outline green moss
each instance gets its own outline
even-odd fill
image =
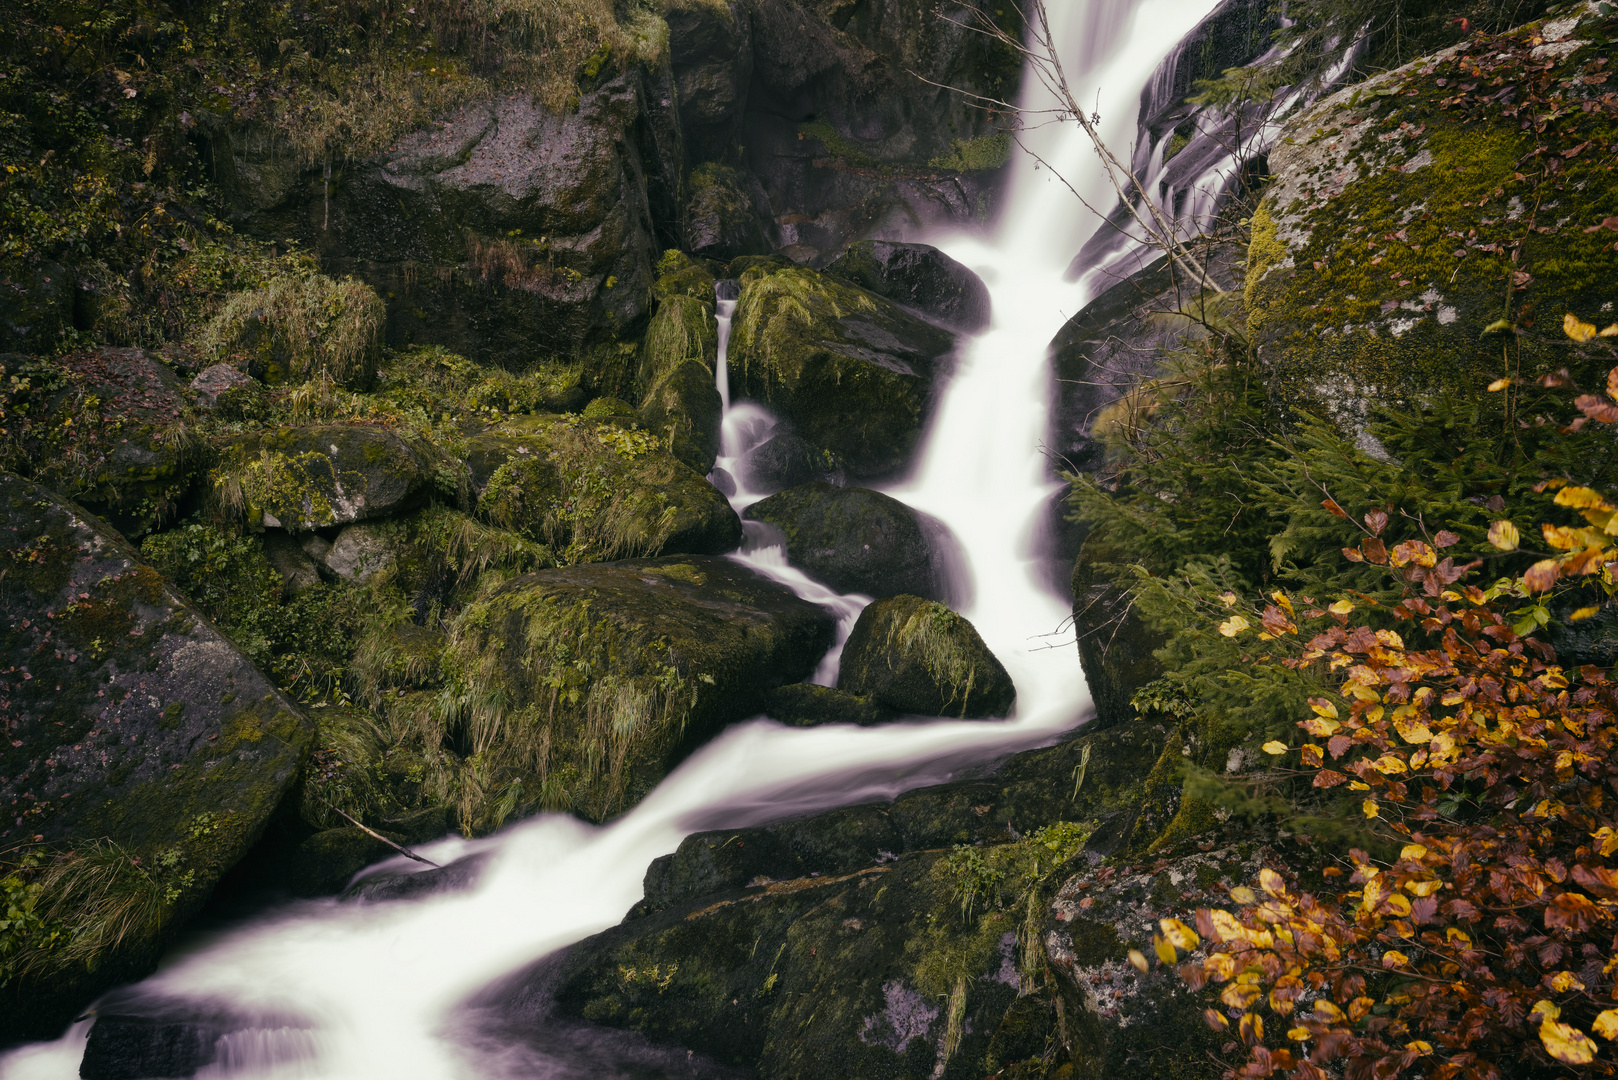
[[[705,299],[679,294],[669,295],[661,302],[648,327],[641,355],[642,360],[639,381],[643,389],[649,387],[686,359],[698,359],[712,372],[717,355],[717,326],[713,312],[711,283]]]
[[[932,159],[929,163],[932,167],[959,172],[990,171],[1004,167],[1011,159],[1012,139],[1009,131],[966,140],[953,140],[951,152]]]
[[[324,371],[340,385],[358,387],[371,385],[380,358],[386,307],[370,287],[354,279],[335,280],[314,272],[277,276],[262,289],[234,294],[199,335],[197,346],[214,361],[232,362],[270,384],[304,382]]]

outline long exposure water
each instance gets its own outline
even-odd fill
[[[222,1041],[208,1076],[353,1078],[606,1077],[615,1073],[533,1053],[513,1054],[466,1037],[462,1008],[480,989],[555,950],[615,924],[641,896],[644,869],[693,831],[760,823],[824,808],[885,798],[1052,739],[1082,721],[1090,705],[1067,620],[1068,602],[1045,586],[1034,539],[1055,485],[1041,447],[1051,389],[1046,344],[1097,288],[1093,281],[1063,282],[1069,261],[1096,224],[1051,166],[1094,206],[1110,206],[1110,187],[1076,125],[1038,122],[1052,103],[1031,78],[1022,103],[1033,116],[1022,137],[1049,165],[1019,153],[1013,164],[1004,220],[995,235],[928,238],[985,278],[995,311],[990,330],[964,345],[913,476],[888,492],[948,524],[964,548],[963,611],[1009,670],[1019,691],[1014,717],[1004,722],[921,719],[873,728],[790,729],[761,718],[734,726],[685,762],[634,810],[601,827],[558,814],[534,818],[477,842],[449,838],[420,850],[440,864],[479,850],[492,858],[476,889],[407,902],[356,904],[327,900],[292,903],[172,951],[156,974],[123,995],[185,1003],[250,1021]],[[1214,0],[1050,0],[1050,14],[1078,100],[1098,102],[1105,138],[1124,149],[1134,140],[1136,107],[1144,82],[1171,47],[1214,6]],[[866,598],[838,596],[791,567],[769,533],[752,528],[739,559],[839,614],[845,634]],[[56,1042],[23,1047],[0,1060],[4,1080],[76,1078],[90,1021],[82,1021]],[[771,422],[755,404],[734,402],[726,401],[724,456],[731,463]],[[815,681],[835,681],[835,649]]]

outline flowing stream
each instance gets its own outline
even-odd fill
[[[358,904],[326,900],[292,903],[174,949],[155,975],[121,995],[248,1019],[218,1044],[218,1060],[199,1076],[439,1079],[467,1077],[607,1077],[626,1073],[471,1037],[464,1009],[480,990],[551,952],[617,923],[641,895],[645,868],[693,831],[748,825],[891,796],[1053,739],[1082,721],[1090,705],[1070,631],[1068,601],[1045,586],[1037,549],[1054,483],[1042,450],[1050,388],[1046,344],[1094,291],[1093,274],[1066,283],[1067,264],[1096,223],[1064,183],[1027,154],[1016,155],[1004,222],[993,237],[940,236],[929,239],[984,277],[995,308],[991,329],[964,346],[911,478],[888,493],[946,522],[965,552],[964,610],[1012,675],[1019,693],[1009,721],[916,720],[879,727],[790,729],[761,718],[736,725],[685,762],[633,811],[601,827],[556,814],[533,818],[477,842],[450,838],[420,849],[439,864],[481,850],[492,857],[476,889],[405,902]],[[1080,101],[1097,100],[1106,139],[1122,149],[1133,143],[1140,90],[1164,56],[1214,5],[1214,0],[1050,0],[1052,21]],[[1023,105],[1034,112],[1022,138],[1094,206],[1111,205],[1111,188],[1076,125],[1040,122],[1054,102],[1029,78]],[[817,682],[834,683],[837,651],[866,597],[838,596],[788,565],[781,547],[764,529],[751,525],[738,559],[840,616],[839,645],[816,672]],[[4,1080],[76,1078],[90,1022],[82,1020],[58,1041],[20,1048],[0,1060]],[[722,360],[718,377],[726,400],[724,458],[732,462],[767,431],[771,418],[755,404],[729,401]],[[735,303],[720,301],[722,333]],[[738,510],[759,494],[737,491]]]

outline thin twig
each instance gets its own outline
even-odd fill
[[[438,864],[417,854],[389,839],[380,833],[368,827],[328,801],[322,800],[328,808],[332,810],[369,836],[382,842],[412,860],[437,868],[443,868]]]

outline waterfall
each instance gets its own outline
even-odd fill
[[[1062,280],[1070,255],[1097,225],[1066,184],[1100,208],[1111,204],[1111,189],[1076,124],[1032,125],[1023,136],[1061,178],[1023,154],[1013,162],[1006,216],[995,237],[943,236],[932,240],[981,274],[992,292],[993,325],[966,348],[936,413],[914,476],[888,493],[943,520],[961,541],[973,587],[965,613],[1012,674],[1018,689],[1017,713],[1006,722],[923,720],[870,728],[789,729],[761,718],[735,725],[683,763],[634,810],[601,827],[560,815],[542,815],[475,842],[452,838],[420,848],[434,862],[483,851],[491,860],[475,890],[370,906],[325,900],[293,903],[171,951],[156,975],[121,994],[245,1019],[222,1038],[209,1076],[359,1078],[597,1076],[460,1037],[459,1010],[480,989],[546,954],[615,924],[641,896],[645,867],[693,831],[755,824],[840,805],[890,798],[907,789],[948,780],[962,768],[1051,741],[1083,719],[1089,703],[1071,634],[1060,633],[1069,615],[1067,600],[1041,584],[1035,526],[1053,489],[1040,444],[1051,387],[1045,347],[1057,330],[1088,298],[1087,283]],[[1213,6],[1213,0],[1053,0],[1051,15],[1080,101],[1100,100],[1107,138],[1128,158],[1135,131],[1134,106],[1147,78],[1174,44]],[[747,546],[734,557],[838,612],[847,628],[864,598],[837,596],[790,567],[769,534],[750,528]],[[59,1041],[19,1049],[0,1061],[4,1080],[75,1078],[89,1024],[80,1022]],[[771,421],[756,404],[731,401],[721,365],[727,459],[733,461]],[[1037,114],[1055,105],[1030,78],[1023,105]],[[733,301],[720,301],[725,335]],[[835,677],[834,655],[816,677]],[[758,497],[738,488],[736,503]]]

